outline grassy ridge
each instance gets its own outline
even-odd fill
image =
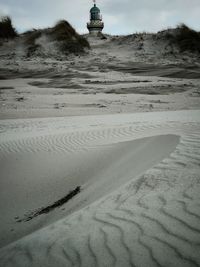
[[[16,37],[17,36],[17,32],[14,27],[13,27],[11,18],[7,16],[2,18],[1,17],[0,24],[0,38],[5,39],[11,39]]]
[[[198,32],[190,28],[184,24],[180,24],[176,29],[176,34],[172,34],[168,33],[167,36],[172,44],[178,45],[176,46],[179,47],[180,51],[183,52],[187,51],[195,53],[195,52],[200,53],[200,32]]]
[[[48,33],[49,37],[55,41],[61,42],[60,43],[60,47],[63,52],[77,53],[84,52],[85,47],[86,48],[90,48],[90,46],[87,40],[83,37],[78,34],[75,30],[67,21],[63,20],[61,20],[51,29],[49,29]]]
[[[90,48],[90,46],[87,40],[83,37],[78,34],[75,30],[67,21],[63,20],[61,20],[52,28],[45,29],[41,30],[34,30],[24,33],[25,43],[27,45],[28,49],[28,56],[30,56],[42,47],[36,42],[38,38],[40,38],[43,34],[47,37],[49,42],[55,42],[55,43],[59,50],[61,52],[64,54],[68,54],[72,53],[77,54],[83,53],[85,48]]]

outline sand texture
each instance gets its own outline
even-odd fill
[[[199,55],[183,52],[165,53],[169,47],[167,43],[154,40],[151,35],[143,35],[144,45],[142,50],[138,50],[137,43],[142,41],[137,38],[108,36],[106,41],[87,36],[92,48],[85,54],[79,56],[57,57],[47,53],[41,57],[25,57],[20,54],[20,46],[15,43],[6,43],[6,46],[0,46],[1,65],[0,70],[0,119],[55,117],[112,114],[120,113],[143,112],[174,110],[195,110],[200,108],[200,95],[199,91],[200,81],[200,60]],[[13,51],[13,57],[9,54]]]
[[[199,111],[179,111],[175,112],[149,113],[50,119],[14,120],[5,120],[1,122],[1,168],[3,175],[1,181],[1,188],[5,187],[5,194],[1,194],[1,211],[4,215],[1,221],[1,246],[5,246],[0,250],[1,266],[200,266],[199,250],[200,242],[199,213],[200,201],[199,194],[200,126]],[[26,221],[28,214],[59,199],[78,186],[82,187],[81,191],[67,203],[58,208],[30,220]],[[17,240],[6,247],[6,243]],[[14,232],[9,236],[11,228]]]
[[[146,33],[126,36],[106,36],[107,39],[92,38],[87,35],[91,48],[81,55],[59,55],[44,37],[39,39],[43,50],[36,54],[27,56],[19,37],[0,46],[0,240],[0,267],[140,267],[200,267],[200,59],[198,54],[186,51],[182,53],[174,46],[170,46],[164,37],[164,32],[154,35]]]

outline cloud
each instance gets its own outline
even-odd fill
[[[0,3],[0,17],[4,16],[8,14],[9,14],[9,7],[6,5]]]
[[[121,1],[119,0],[115,0],[113,6],[113,1],[108,0],[104,3],[103,7],[106,11],[107,14],[114,15],[117,17],[120,17],[119,23],[120,27],[124,29],[124,33],[131,33],[135,31],[157,31],[163,28],[170,26],[175,26],[180,23],[183,22],[194,28],[199,29],[199,24],[200,4],[199,0],[140,0],[125,0]]]
[[[175,26],[179,23],[183,22],[196,29],[199,30],[199,21],[200,7],[199,0],[127,0],[98,0],[97,3],[101,10],[105,24],[105,32],[116,34],[121,34],[132,33],[136,31],[156,31],[171,26]],[[32,28],[41,28],[51,26],[60,19],[67,19],[80,33],[87,32],[86,24],[89,19],[89,10],[92,5],[92,1],[88,0],[61,0],[57,1],[51,0],[36,0],[32,1],[28,0],[1,0],[0,9],[0,14],[9,15],[13,18],[13,22],[18,29],[18,30],[23,31]]]

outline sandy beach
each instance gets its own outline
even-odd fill
[[[0,47],[1,62],[0,75],[0,167],[1,173],[0,186],[1,190],[0,197],[0,267],[77,266],[90,266],[177,267],[200,266],[200,109],[200,68],[199,59],[188,55],[158,57],[157,43],[153,51],[147,46],[150,36],[145,37],[145,50],[139,52],[130,47],[131,43],[129,39],[112,38],[108,36],[106,40],[90,39],[91,51],[81,56],[71,56],[67,59],[45,58],[33,58],[9,57],[5,49]],[[7,49],[14,45],[10,42]]]
[[[75,263],[84,266],[104,265],[131,266],[135,263],[140,266],[141,259],[144,265],[155,266],[166,262],[172,266],[198,266],[200,260],[198,251],[199,241],[199,142],[200,120],[199,111],[177,111],[173,112],[141,113],[67,118],[8,120],[1,121],[1,172],[4,178],[1,182],[1,187],[5,193],[1,195],[1,211],[3,215],[1,222],[1,243],[3,247],[0,251],[2,266],[38,266],[38,262],[45,266],[63,266],[64,262],[67,266],[71,266]],[[81,186],[81,192],[71,200],[57,209],[27,221],[28,216],[39,208],[44,207],[63,197],[77,186]],[[71,249],[65,251],[66,244]],[[4,246],[14,241],[11,245]]]

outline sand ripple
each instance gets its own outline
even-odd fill
[[[65,132],[55,135],[40,136],[36,138],[27,137],[22,140],[2,141],[0,147],[4,158],[11,153],[27,152],[32,154],[51,148],[54,153],[74,153],[78,150],[91,149],[98,143],[99,146],[157,135],[166,134],[177,134],[181,136],[179,144],[173,152],[161,161],[141,174],[120,185],[115,191],[105,195],[102,198],[57,222],[0,250],[0,266],[86,266],[126,266],[139,267],[143,266],[154,267],[166,267],[170,266],[179,267],[196,267],[200,266],[200,165],[200,138],[199,134],[200,128],[199,122],[184,121],[175,121],[173,115],[159,123],[144,120],[140,123],[133,121],[125,125],[121,120],[121,125],[106,127],[102,129],[92,129],[84,131]]]

